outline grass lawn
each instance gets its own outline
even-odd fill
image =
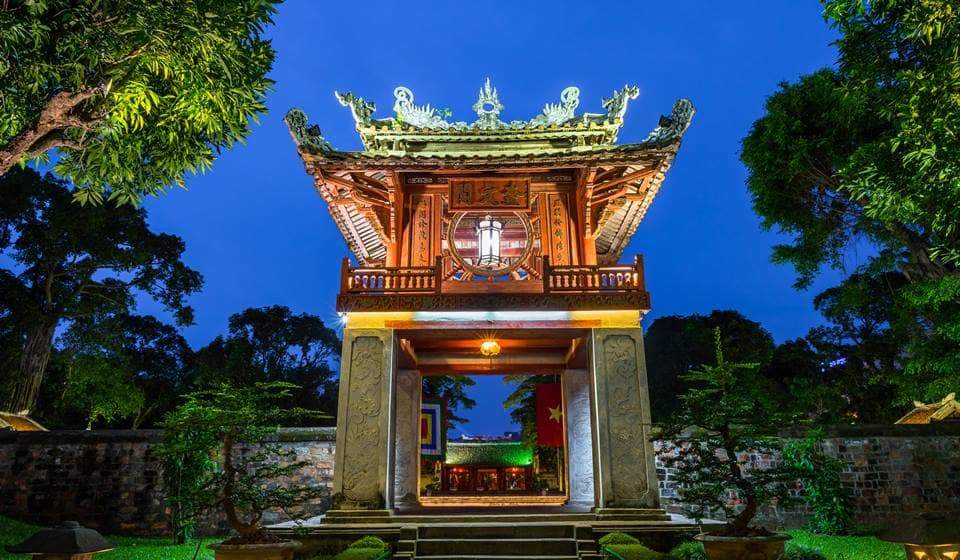
[[[98,560],[193,560],[196,549],[196,543],[179,546],[172,545],[169,538],[146,538],[115,536],[107,536],[108,540],[118,546],[115,550],[94,556]],[[38,529],[38,527],[22,523],[0,516],[0,560],[29,559],[29,556],[8,554],[2,546],[19,543]],[[206,540],[196,558],[201,559],[213,559],[213,554],[204,546],[210,542],[215,542],[215,540]]]
[[[883,541],[871,536],[851,536],[839,537],[819,535],[800,530],[788,531],[793,538],[792,543],[811,547],[819,550],[830,560],[905,560],[906,556],[902,545]]]

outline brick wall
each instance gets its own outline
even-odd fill
[[[0,514],[44,524],[72,518],[109,533],[161,534],[167,527],[160,468],[154,449],[159,433],[145,431],[80,431],[21,434],[0,432]],[[828,429],[824,445],[826,452],[848,463],[842,481],[850,493],[857,522],[875,525],[904,514],[932,511],[960,514],[960,424],[936,426],[851,426]],[[316,482],[330,488],[333,475],[334,432],[328,428],[283,430],[278,439],[283,446],[294,451],[297,459],[310,465],[283,483]],[[763,521],[776,526],[801,526],[807,511],[801,507],[791,511],[771,510],[764,513]],[[672,511],[679,511],[672,474],[657,462],[663,506]],[[305,507],[302,513],[317,514],[329,507],[329,494]],[[742,459],[754,465],[776,461],[780,458],[743,455]],[[206,524],[209,530],[225,527],[222,519],[213,516]],[[285,519],[279,511],[264,516],[268,524]],[[656,441],[656,449],[669,452],[670,445]],[[784,437],[800,437],[800,433],[785,433]]]
[[[88,526],[112,533],[162,534],[169,530],[159,460],[154,452],[160,433],[152,430],[118,431],[64,431],[41,433],[20,433],[0,432],[0,514],[42,524],[50,524],[63,520],[77,520]],[[279,484],[314,482],[330,488],[333,476],[334,431],[328,428],[282,430],[277,439],[281,447],[295,452],[296,461],[306,461],[310,465]],[[302,507],[300,513],[315,515],[325,511],[329,505],[329,492],[321,498]],[[210,532],[226,527],[225,521],[218,515],[211,515],[205,521],[205,531]],[[286,520],[281,512],[268,512],[264,517],[266,524]]]
[[[884,525],[899,517],[926,512],[960,514],[960,424],[935,425],[859,426],[837,426],[826,429],[823,450],[829,455],[843,460],[847,467],[842,474],[842,483],[849,496],[855,521],[863,525]],[[788,510],[773,507],[761,513],[760,520],[771,526],[793,527],[803,526],[809,509],[802,504]],[[679,512],[678,489],[671,469],[665,468],[658,457],[657,468],[662,504],[668,511]],[[762,467],[781,460],[778,456],[742,454],[739,459],[749,467]],[[672,452],[673,443],[654,442],[658,454]],[[802,433],[788,430],[783,437],[801,437]]]

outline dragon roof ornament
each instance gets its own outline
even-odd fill
[[[469,130],[519,130],[532,128],[593,123],[608,123],[621,124],[629,101],[638,98],[640,88],[628,85],[614,92],[610,98],[605,98],[602,104],[606,112],[601,114],[587,113],[577,117],[575,112],[580,102],[580,89],[571,85],[561,92],[559,103],[547,103],[542,113],[527,121],[521,120],[506,122],[499,119],[504,106],[499,98],[497,90],[487,78],[473,107],[478,116],[477,120],[470,124],[462,121],[448,122],[449,111],[442,111],[429,105],[415,105],[413,92],[405,86],[398,86],[394,91],[394,119],[372,119],[375,105],[349,92],[344,93],[334,92],[342,106],[349,107],[359,130],[375,125],[397,124],[415,129],[464,131]]]

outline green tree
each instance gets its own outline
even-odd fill
[[[83,208],[72,202],[72,193],[65,183],[49,176],[44,178],[31,169],[15,169],[0,179],[0,237],[2,253],[14,263],[18,270],[4,275],[1,298],[11,304],[22,328],[16,388],[6,406],[9,411],[29,411],[33,408],[52,353],[55,332],[62,323],[98,313],[127,313],[134,305],[136,295],[146,295],[164,305],[181,325],[192,323],[192,310],[186,303],[186,297],[200,289],[203,277],[180,260],[185,243],[174,235],[154,233],[147,225],[145,210],[128,205],[120,208]]]
[[[130,392],[131,398],[125,405],[130,406],[136,401],[139,405],[123,417],[133,417],[131,428],[138,429],[176,406],[177,396],[184,388],[186,367],[191,357],[191,351],[186,341],[175,326],[166,324],[152,316],[106,313],[80,317],[74,320],[59,340],[59,351],[53,362],[66,362],[67,386],[77,380],[78,364],[102,363],[98,368],[121,372],[116,378],[124,381],[111,389],[118,390],[121,386]],[[68,390],[61,399],[61,408],[75,408],[77,403]],[[138,398],[137,395],[149,395],[149,399]]]
[[[286,382],[297,386],[290,389],[291,396],[287,406],[324,411],[332,416],[336,413],[337,386],[335,365],[339,355],[340,341],[335,331],[327,326],[319,317],[307,313],[295,314],[285,306],[274,305],[260,308],[250,308],[229,317],[228,336],[219,336],[206,346],[197,351],[193,360],[192,382],[199,388],[216,387],[224,383],[239,387],[252,385],[259,382]]]
[[[765,468],[745,468],[740,459],[740,454],[776,454],[781,448],[776,432],[789,418],[777,401],[770,398],[769,382],[759,373],[757,364],[728,362],[724,355],[720,330],[715,329],[715,364],[702,366],[684,375],[690,387],[680,396],[681,407],[662,432],[661,438],[679,442],[676,452],[662,455],[664,464],[675,469],[684,507],[698,520],[722,510],[730,520],[728,527],[720,532],[730,536],[749,536],[757,532],[749,525],[763,505],[775,499],[781,504],[790,502],[790,483],[796,480],[794,470],[779,463]],[[730,501],[730,495],[738,496],[738,502]]]
[[[165,465],[164,474],[168,496],[177,509],[178,537],[184,536],[184,532],[202,512],[221,507],[231,527],[239,534],[228,542],[232,544],[249,544],[273,542],[264,532],[261,523],[263,513],[270,508],[280,508],[293,518],[298,516],[290,509],[323,495],[328,489],[313,485],[277,484],[278,480],[297,472],[309,463],[297,460],[295,451],[285,449],[269,440],[279,423],[319,415],[314,411],[286,408],[280,404],[289,399],[296,387],[289,383],[271,382],[239,387],[224,385],[208,390],[187,394],[182,404],[166,415],[163,422],[164,438],[160,453]]]
[[[842,417],[868,423],[883,423],[893,421],[898,417],[896,403],[899,384],[904,382],[901,372],[907,353],[907,345],[917,327],[911,320],[911,315],[902,297],[902,289],[907,283],[902,274],[892,272],[879,274],[853,274],[836,287],[824,291],[813,299],[815,307],[826,319],[828,324],[812,329],[806,338],[822,357],[823,371],[820,381],[825,386],[834,386],[843,398]],[[903,387],[900,392],[908,392],[909,388]]]
[[[756,122],[743,143],[742,159],[749,169],[748,185],[755,207],[766,228],[776,228],[792,237],[792,243],[774,247],[774,261],[793,264],[799,273],[798,286],[807,286],[824,265],[846,271],[846,256],[865,241],[877,249],[861,268],[868,274],[892,270],[901,272],[910,283],[900,291],[921,329],[912,340],[910,359],[904,367],[901,399],[936,398],[960,384],[960,259],[960,120],[960,98],[956,94],[956,78],[960,73],[960,20],[953,0],[825,0],[825,17],[840,32],[838,69],[824,69],[793,84],[784,84],[767,102],[765,116]]]
[[[427,375],[422,378],[422,395],[430,397],[437,397],[445,399],[447,415],[446,428],[450,430],[463,423],[468,421],[459,416],[455,413],[460,410],[468,410],[476,407],[476,402],[467,395],[468,388],[475,385],[475,381],[467,375]]]
[[[650,389],[652,414],[655,422],[666,422],[679,406],[678,396],[684,391],[685,385],[682,376],[694,368],[709,361],[714,356],[713,332],[719,326],[724,338],[724,345],[731,360],[755,363],[765,367],[770,362],[775,346],[772,337],[759,323],[749,320],[737,311],[729,310],[714,310],[708,315],[667,316],[658,318],[651,323],[644,336],[648,381]]]
[[[104,197],[134,204],[144,195],[161,193],[171,185],[183,185],[185,173],[209,169],[217,153],[248,136],[252,119],[265,112],[264,97],[272,82],[267,78],[275,53],[263,34],[275,10],[276,0],[243,1],[157,0],[148,2],[44,0],[0,2],[0,176],[19,162],[45,156],[52,149],[60,150],[56,171],[80,187],[74,196],[82,202],[100,202]]]
[[[68,362],[66,384],[62,400],[65,406],[81,412],[86,418],[86,429],[90,430],[98,420],[107,422],[136,415],[144,406],[145,396],[142,390],[138,388],[129,372],[105,356],[86,354],[71,357]]]

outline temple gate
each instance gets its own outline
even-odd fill
[[[642,142],[616,144],[629,101],[637,97],[639,89],[627,85],[602,102],[603,112],[576,115],[580,90],[571,86],[531,121],[501,121],[502,102],[488,80],[479,92],[474,123],[450,122],[430,105],[417,105],[409,88],[395,88],[394,118],[374,119],[374,104],[347,92],[336,96],[350,110],[366,149],[353,153],[335,150],[298,109],[284,117],[307,169],[357,262],[343,261],[337,307],[346,322],[343,341],[333,506],[341,512],[424,507],[425,499],[419,480],[421,375],[469,373],[552,374],[561,378],[566,458],[564,493],[551,504],[605,511],[651,510],[659,507],[650,430],[650,411],[640,321],[651,305],[640,256],[618,262],[663,181],[694,113],[691,103],[681,99]]]

